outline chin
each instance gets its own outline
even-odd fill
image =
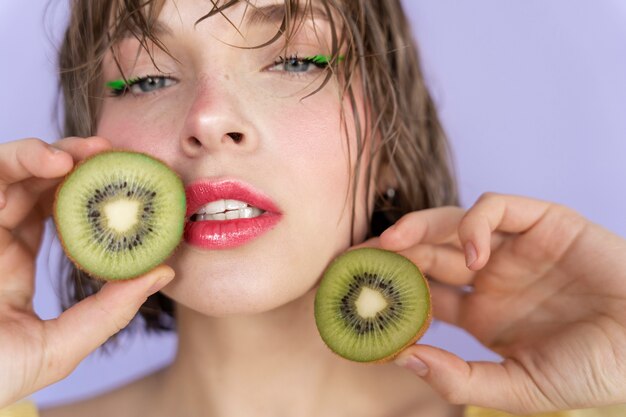
[[[291,262],[284,252],[275,254],[275,259],[266,253],[259,259],[259,252],[252,251],[248,254],[242,254],[236,251],[223,251],[203,252],[196,250],[186,250],[182,248],[167,262],[176,272],[176,277],[162,292],[177,303],[201,314],[212,317],[226,317],[266,313],[299,300],[316,286],[327,264],[334,254],[313,261],[310,257],[294,256]],[[303,271],[309,271],[306,275]]]
[[[301,224],[297,229],[277,227],[261,237],[236,248],[212,250],[201,249],[184,241],[167,263],[176,271],[176,277],[162,292],[177,303],[201,314],[212,317],[220,317],[263,314],[299,302],[314,302],[311,297],[302,298],[316,288],[325,269],[332,259],[347,249],[350,244],[350,224],[344,221],[339,228],[327,226],[329,221]],[[357,235],[364,235],[366,229],[363,223],[357,229]],[[289,232],[296,229],[298,233]]]
[[[265,291],[257,287],[255,293],[241,291],[242,287],[234,285],[208,285],[199,290],[191,289],[185,283],[179,282],[173,283],[161,291],[178,304],[205,316],[218,318],[240,316],[255,315],[269,312],[280,308],[302,298],[311,289],[306,289],[290,294],[286,292],[279,294],[269,288]]]

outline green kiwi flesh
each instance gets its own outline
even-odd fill
[[[374,248],[361,248],[346,252],[333,261],[325,271],[315,298],[315,319],[321,338],[332,351],[349,360],[360,362],[383,362],[391,359],[422,336],[431,321],[431,301],[427,281],[418,268],[406,258],[396,253]]]
[[[178,175],[162,162],[142,153],[126,151],[108,151],[93,156],[80,163],[67,176],[57,189],[53,213],[58,234],[66,254],[78,268],[95,277],[110,280],[133,278],[151,270],[169,257],[181,240],[185,224],[186,204],[184,186]]]

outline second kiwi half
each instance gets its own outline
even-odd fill
[[[315,317],[318,330],[323,340],[333,352],[349,360],[360,362],[384,362],[390,360],[421,337],[430,324],[432,313],[430,293],[427,281],[416,265],[406,258],[396,253],[374,248],[362,248],[349,251],[340,256],[331,263],[325,272],[315,298]]]

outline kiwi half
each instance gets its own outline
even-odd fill
[[[184,186],[178,175],[162,162],[142,153],[126,151],[107,151],[93,156],[78,164],[57,188],[53,214],[58,234],[66,254],[78,268],[97,278],[112,280],[133,278],[151,270],[169,257],[181,240],[185,223],[186,205]]]
[[[332,351],[349,360],[360,362],[384,362],[390,360],[421,337],[431,322],[431,301],[429,289],[426,279],[417,267],[405,257],[393,252],[372,248],[362,248],[349,251],[340,256],[331,263],[325,272],[315,297],[315,319],[321,338]]]

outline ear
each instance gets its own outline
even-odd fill
[[[398,180],[396,175],[390,163],[386,162],[382,162],[378,168],[378,172],[376,178],[376,187],[377,195],[381,195],[383,196],[387,195],[388,190],[392,189],[397,191],[398,187]]]

